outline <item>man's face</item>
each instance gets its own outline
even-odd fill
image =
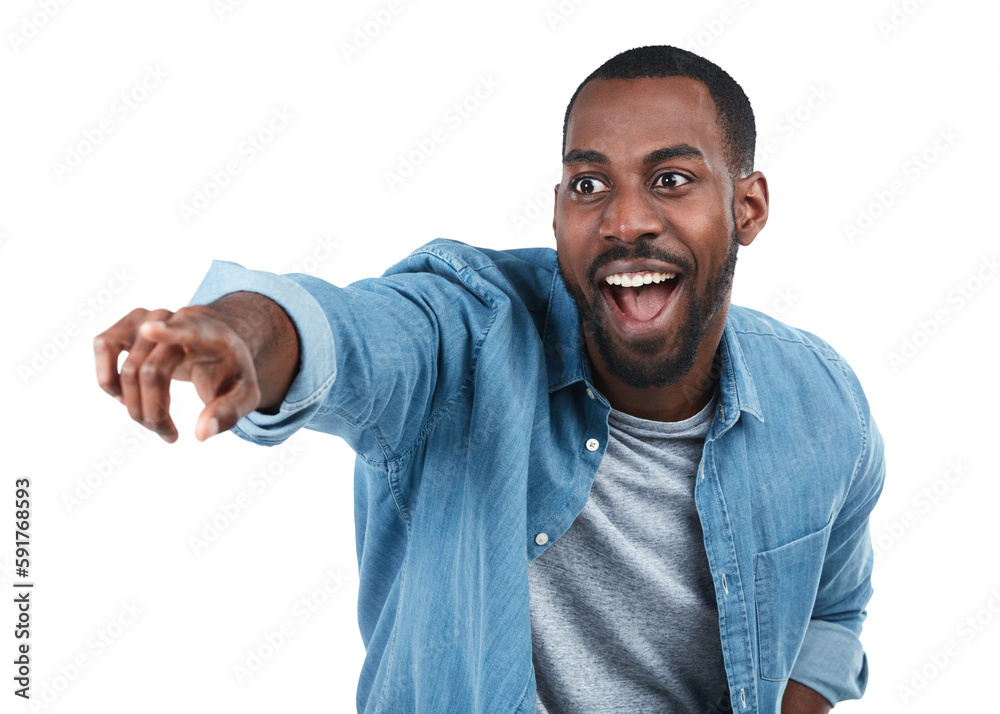
[[[642,389],[676,383],[691,370],[707,331],[720,335],[728,310],[738,244],[733,204],[733,180],[726,160],[714,103],[704,85],[687,77],[627,80],[593,80],[580,91],[568,121],[562,181],[557,188],[554,222],[559,268],[580,313],[591,359],[595,361],[594,346],[609,373],[631,387]],[[632,286],[608,284],[607,276]]]

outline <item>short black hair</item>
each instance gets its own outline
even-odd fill
[[[564,119],[562,152],[565,156],[568,121],[571,110],[582,88],[594,79],[621,79],[660,78],[678,76],[691,78],[705,84],[716,106],[718,122],[723,136],[725,154],[732,174],[745,176],[752,172],[756,140],[755,120],[749,100],[742,88],[729,74],[712,62],[689,51],[671,46],[644,46],[625,51],[611,58],[592,73],[579,85],[568,104]]]

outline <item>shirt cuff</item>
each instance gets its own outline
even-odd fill
[[[815,690],[834,705],[843,700],[861,698],[865,690],[868,677],[868,667],[867,658],[856,634],[841,624],[813,618],[809,623],[804,641],[792,670],[790,678]]]
[[[336,377],[336,355],[332,330],[325,313],[314,297],[290,275],[280,275],[247,269],[233,262],[214,261],[188,305],[206,305],[229,293],[244,291],[258,293],[276,302],[290,318],[298,334],[300,358],[298,371],[277,413],[270,415],[255,411],[240,419],[232,430],[239,436],[251,442],[270,446],[280,444],[309,422],[322,403]]]

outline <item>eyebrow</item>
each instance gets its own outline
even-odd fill
[[[643,164],[651,164],[678,157],[694,158],[704,162],[706,161],[704,154],[696,148],[686,144],[680,144],[674,146],[666,147],[655,150],[643,158]],[[600,152],[592,150],[574,149],[565,154],[562,162],[564,166],[581,163],[590,163],[607,165],[611,163],[607,156]]]

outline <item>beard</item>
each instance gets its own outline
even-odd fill
[[[609,373],[630,387],[644,389],[675,384],[691,371],[709,326],[720,310],[728,305],[739,247],[735,216],[726,259],[709,281],[704,296],[691,291],[687,296],[687,310],[682,314],[674,348],[668,354],[660,354],[664,345],[664,338],[656,336],[620,342],[613,339],[603,309],[590,304],[578,285],[567,279],[559,259],[557,269],[577,307],[584,328],[592,335],[600,355]],[[649,242],[639,241],[631,248],[620,244],[600,255],[588,269],[589,284],[596,284],[596,272],[601,266],[620,259],[656,258],[682,267],[685,276],[689,275],[692,267],[688,260],[652,248]]]

